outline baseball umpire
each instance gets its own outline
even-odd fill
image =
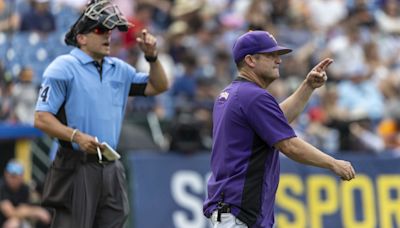
[[[116,28],[121,31],[127,31],[129,25],[116,5],[112,4],[109,0],[91,1],[86,9],[65,36],[65,42],[75,47],[69,54],[58,56],[45,70],[35,114],[35,126],[49,135],[58,139],[60,147],[46,177],[43,195],[43,205],[53,207],[55,212],[52,223],[52,227],[59,228],[82,228],[97,227],[112,228],[123,227],[129,211],[124,167],[120,161],[109,161],[97,155],[97,149],[105,149],[100,142],[106,142],[116,150],[128,96],[144,96],[155,95],[167,90],[169,86],[163,67],[157,58],[156,38],[145,30],[136,40],[150,65],[150,73],[137,72],[135,68],[117,58],[110,57],[110,47],[111,31]]]
[[[240,75],[229,85],[222,92],[214,104],[213,117],[213,145],[211,159],[212,174],[208,182],[208,195],[204,205],[204,214],[211,219],[214,228],[273,227],[274,221],[274,202],[279,180],[280,165],[279,160],[279,150],[295,161],[323,168],[329,169],[346,181],[355,178],[355,171],[349,162],[335,159],[319,150],[296,136],[289,123],[300,114],[314,90],[324,85],[327,78],[325,70],[332,63],[332,59],[325,59],[318,64],[310,71],[301,85],[292,95],[279,105],[275,99],[266,89],[273,81],[279,77],[279,65],[282,61],[280,56],[292,50],[278,45],[274,37],[266,31],[251,31],[239,37],[236,41],[233,48],[233,55]]]

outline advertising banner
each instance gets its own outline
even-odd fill
[[[357,173],[357,177],[351,181],[343,181],[327,170],[303,165],[292,161],[284,157],[281,158],[281,176],[275,206],[276,227],[285,227],[338,228],[338,227],[385,228],[400,227],[400,158],[368,155],[355,155],[353,156],[342,156],[342,159],[351,161]],[[206,192],[206,185],[209,174],[209,154],[203,154],[192,156],[175,155],[175,154],[134,153],[129,156],[128,162],[131,204],[131,222],[134,227],[159,228],[207,228],[211,226],[202,214],[202,205]]]

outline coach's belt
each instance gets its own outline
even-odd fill
[[[221,213],[229,213],[231,212],[231,208],[230,205],[226,204],[223,204],[222,206],[218,208],[218,212]]]
[[[219,203],[218,207],[217,208],[217,221],[220,222],[221,222],[221,214],[226,213],[231,213],[231,209],[230,205],[223,203]]]

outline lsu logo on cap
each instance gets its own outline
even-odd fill
[[[276,44],[277,42],[274,36],[271,34],[267,32],[266,33]]]

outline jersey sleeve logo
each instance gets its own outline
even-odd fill
[[[48,86],[42,86],[39,93],[39,100],[42,102],[48,103],[46,102],[48,102],[49,94],[51,89],[50,86],[46,85]]]
[[[220,94],[218,99],[221,100],[227,100],[229,96],[229,93],[227,92],[224,92],[220,93]]]

